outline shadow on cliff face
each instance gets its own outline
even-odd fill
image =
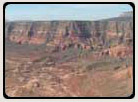
[[[68,96],[72,97],[87,96],[95,97],[93,96],[102,97],[126,97],[131,95],[133,90],[133,38],[133,25],[132,18],[119,17],[110,19],[98,21],[63,21],[41,22],[8,22],[6,26],[5,55],[5,80],[6,94],[11,97],[18,96],[24,97],[25,96],[52,97],[56,96],[61,97]]]

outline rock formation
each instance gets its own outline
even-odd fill
[[[132,44],[133,36],[133,18],[129,16],[121,16],[119,17],[96,21],[34,21],[30,22],[24,21],[6,22],[5,33],[5,37],[11,41],[21,44],[27,43],[28,44],[45,44],[48,46],[64,46],[79,45],[83,45],[83,48],[87,46],[87,48],[91,47],[104,46],[110,46],[122,43],[127,42]]]

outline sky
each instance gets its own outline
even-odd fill
[[[127,4],[10,4],[6,6],[5,13],[5,17],[6,19],[11,21],[20,20],[35,20],[39,21],[46,20],[50,21],[53,20],[95,20],[108,18],[115,17],[122,13],[123,12],[131,11],[133,10],[131,6]]]

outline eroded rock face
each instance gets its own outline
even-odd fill
[[[130,41],[132,44],[131,40],[133,40],[133,21],[132,17],[116,17],[118,18],[106,19],[108,20],[92,21],[47,21],[41,22],[43,21],[25,22],[6,22],[6,30],[5,28],[6,38],[7,38],[14,42],[21,44],[27,43],[30,44],[45,44],[45,43],[49,46],[59,46],[63,45],[63,44],[67,46],[70,44],[83,44],[95,47],[96,46],[108,46],[112,44],[121,43],[125,43],[123,42]]]
[[[101,51],[99,55],[102,56],[107,55],[113,57],[118,57],[123,58],[127,56],[132,56],[133,52],[133,50],[132,46],[118,45],[107,49],[105,49],[102,51]]]
[[[109,55],[115,57],[122,57],[129,56],[130,54],[130,57],[133,53],[133,51],[132,47],[122,46],[124,45],[119,45],[114,47],[109,49]]]
[[[28,22],[6,22],[5,35],[6,39],[5,54],[5,91],[8,96],[13,97],[64,97],[64,96],[69,97],[122,97],[131,96],[133,89],[133,44],[133,25],[132,18],[128,17],[122,17],[113,18],[105,20],[95,21],[70,21]],[[17,44],[11,42],[13,42],[19,43]],[[41,45],[39,46],[33,46],[35,45]],[[49,46],[55,46],[53,47],[47,47]],[[73,47],[70,49],[66,48]],[[57,50],[61,48],[59,51]]]

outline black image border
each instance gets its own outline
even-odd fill
[[[132,2],[7,2],[3,4],[3,97],[6,99],[131,99],[135,97],[135,4]],[[5,14],[6,6],[11,4],[89,4],[87,5],[92,4],[104,4],[102,5],[107,4],[126,4],[130,5],[133,9],[133,91],[131,95],[129,96],[123,97],[119,96],[121,97],[11,97],[6,94],[5,89]]]

